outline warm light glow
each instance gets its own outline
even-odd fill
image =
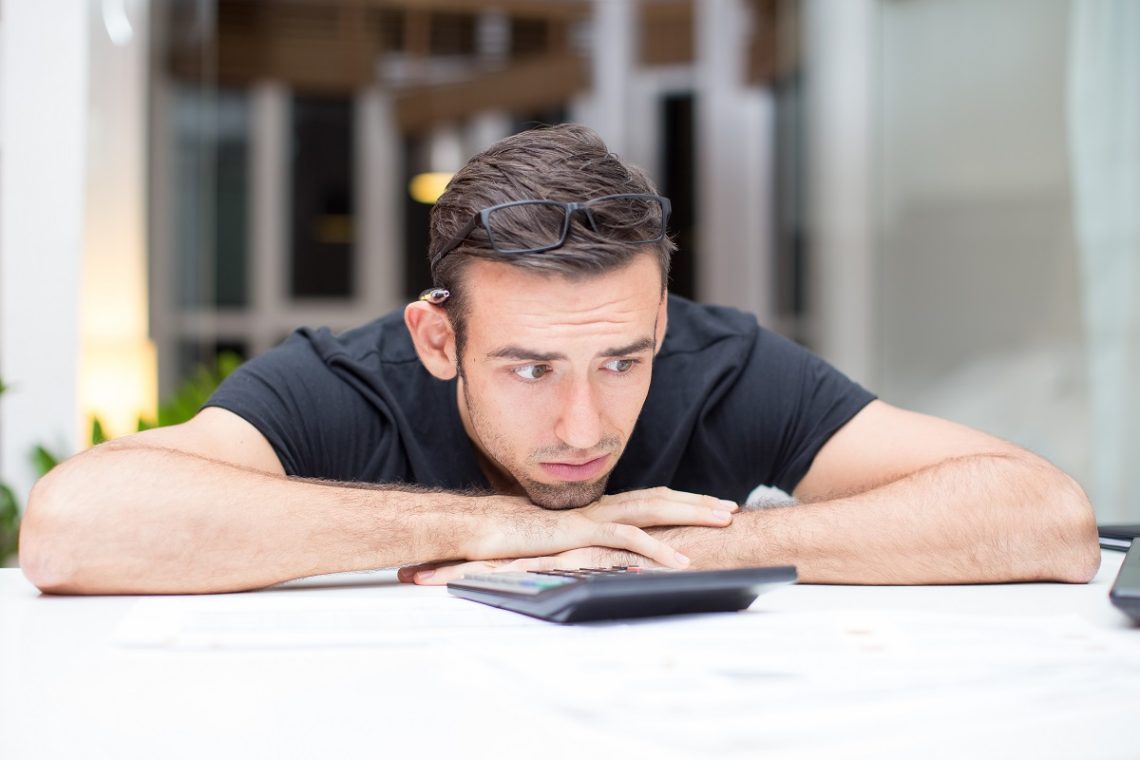
[[[154,418],[157,396],[155,367],[156,357],[154,344],[145,338],[125,337],[117,340],[88,339],[84,342],[80,364],[79,404],[84,423],[81,435],[87,436],[91,428],[92,419],[97,416],[109,438],[136,432],[138,417]]]
[[[454,175],[450,172],[426,172],[414,176],[409,184],[409,194],[415,201],[430,205],[435,203],[445,190],[448,183]]]
[[[350,215],[340,214],[323,214],[316,219],[313,228],[313,235],[315,240],[322,244],[351,245],[353,241],[353,219]]]
[[[78,334],[79,342],[75,450],[89,446],[92,417],[99,417],[108,438],[135,433],[139,415],[154,419],[157,405],[156,349],[150,338],[147,241],[147,76],[150,47],[139,37],[146,24],[132,27],[123,10],[130,4],[120,0],[103,0],[104,21],[113,45],[106,45],[97,35],[90,38],[99,51],[92,56],[103,61],[100,75],[90,77],[91,127],[88,131],[86,192]]]
[[[78,446],[82,449],[88,445],[92,417],[99,417],[109,438],[136,432],[138,416],[153,418],[157,407],[157,370],[156,349],[148,334],[146,263],[140,206],[128,209],[118,208],[124,218],[114,219],[110,213],[88,218],[80,305],[80,346],[78,382]],[[90,202],[110,205],[109,201],[96,199]]]

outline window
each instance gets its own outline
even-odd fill
[[[354,295],[354,204],[353,179],[354,153],[353,102],[347,98],[296,95],[292,107],[291,258],[290,294],[296,298],[328,297],[349,298]]]

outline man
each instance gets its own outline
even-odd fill
[[[64,463],[35,486],[25,518],[21,559],[25,574],[43,590],[62,593],[217,592],[250,589],[318,573],[403,565],[402,579],[439,584],[469,569],[644,564],[695,568],[795,564],[804,582],[931,583],[1033,580],[1089,581],[1100,562],[1095,526],[1088,499],[1070,478],[1027,451],[970,429],[888,406],[804,350],[758,327],[754,318],[732,310],[696,305],[665,293],[672,244],[665,233],[669,207],[641,172],[610,153],[594,132],[574,125],[508,137],[468,162],[433,209],[430,258],[436,287],[402,311],[340,336],[305,329],[233,374],[192,421],[106,443]],[[738,511],[737,505],[758,484],[779,486],[802,502],[790,508]]]

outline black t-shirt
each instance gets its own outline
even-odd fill
[[[775,486],[790,493],[801,480],[824,442],[875,397],[802,347],[760,327],[753,316],[729,308],[701,305],[670,295],[668,331],[654,364],[650,391],[631,438],[606,487],[609,493],[661,485],[742,502],[757,485]],[[219,387],[207,404],[232,411],[253,424],[273,446],[288,475],[376,483],[407,483],[447,489],[490,489],[459,416],[455,382],[432,378],[419,361],[399,310],[361,327],[335,336],[326,329],[300,329],[277,347],[244,364]]]

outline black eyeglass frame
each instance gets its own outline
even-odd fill
[[[594,231],[599,232],[590,207],[600,202],[626,199],[653,200],[659,202],[662,210],[661,224],[659,234],[652,238],[628,242],[632,245],[662,241],[667,235],[667,226],[671,211],[671,203],[667,197],[649,193],[631,193],[602,196],[582,202],[566,202],[537,199],[513,201],[485,208],[473,215],[467,225],[448,241],[434,257],[433,267],[438,265],[444,257],[460,246],[477,226],[481,226],[487,233],[492,248],[498,253],[506,255],[538,253],[559,248],[564,245],[568,236],[572,216],[579,211],[584,213]],[[499,248],[489,221],[491,214],[501,209],[525,205],[561,206],[565,211],[559,240],[548,245],[515,249]]]

